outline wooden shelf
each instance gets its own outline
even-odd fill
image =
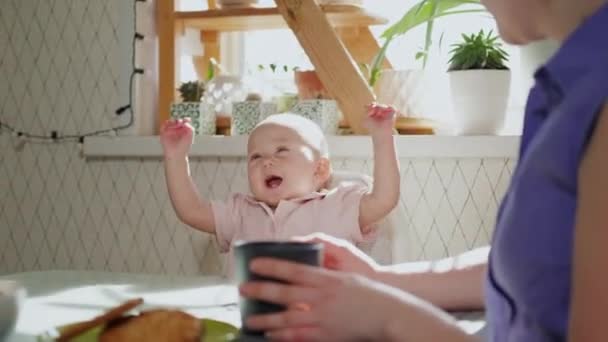
[[[405,117],[398,117],[395,123],[395,128],[400,134],[407,135],[431,135],[435,134],[435,129],[436,123],[428,119],[424,119]],[[216,120],[216,125],[218,134],[223,135],[230,135],[231,119],[229,116],[219,115]],[[342,129],[350,129],[349,125],[345,120],[341,120],[339,126]]]
[[[177,0],[156,1],[156,18],[158,38],[158,122],[161,123],[170,117],[170,106],[176,99],[176,89],[181,82],[179,75],[181,57],[178,42],[179,37],[184,34],[186,27],[200,31],[200,40],[204,47],[204,55],[193,57],[193,62],[199,79],[204,79],[212,60],[220,62],[220,32],[260,30],[287,28],[291,30],[311,61],[324,86],[337,101],[341,111],[347,114],[352,131],[358,134],[366,134],[365,130],[360,123],[365,105],[373,101],[374,95],[357,67],[360,63],[369,63],[380,50],[380,46],[370,29],[372,25],[387,24],[387,19],[373,13],[362,7],[347,5],[325,5],[319,6],[315,0],[273,0],[278,7],[232,8],[215,9],[215,0],[207,0],[210,10],[202,11],[175,11]],[[421,127],[416,123],[408,123],[406,131],[428,132],[427,126]],[[383,68],[391,69],[390,63],[384,59]],[[272,41],[268,47],[272,52]]]
[[[175,12],[175,20],[183,25],[182,27],[194,28],[204,31],[236,31],[259,30],[289,28],[276,7],[265,7],[263,8],[240,8],[216,9],[201,11]],[[321,7],[334,27],[363,27],[373,25],[386,24],[388,20],[370,12],[363,8],[355,6],[337,5],[326,5]]]

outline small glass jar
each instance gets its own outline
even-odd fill
[[[244,101],[249,91],[242,78],[238,76],[226,75],[217,75],[206,84],[206,90],[201,102],[212,105],[217,115],[226,116],[230,116],[232,111],[232,102]]]

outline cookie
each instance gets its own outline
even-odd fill
[[[187,342],[200,341],[204,331],[203,325],[199,319],[191,315],[181,311],[160,309],[143,312],[137,316],[133,316],[120,319],[108,324],[100,336],[98,341],[105,342],[141,341],[154,342],[164,342],[169,341],[182,342]]]

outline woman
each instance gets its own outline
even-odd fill
[[[287,305],[289,309],[283,313],[254,317],[247,322],[252,328],[267,329],[271,338],[290,340],[338,340],[475,341],[475,337],[465,334],[452,319],[436,307],[482,306],[481,276],[485,274],[485,304],[491,341],[608,341],[608,317],[605,313],[608,303],[608,247],[608,137],[608,0],[481,0],[496,18],[502,37],[510,43],[523,44],[540,39],[550,38],[562,42],[561,50],[536,74],[536,84],[529,95],[518,165],[500,209],[486,272],[484,262],[435,274],[400,273],[395,268],[381,269],[349,248],[334,242],[326,242],[329,268],[314,268],[272,260],[255,260],[251,266],[255,272],[287,281],[293,285],[262,283],[244,284],[240,289],[244,295]],[[297,303],[307,303],[309,310],[301,310]],[[442,291],[440,280],[445,278],[446,284]],[[461,284],[461,288],[448,288],[452,284]]]

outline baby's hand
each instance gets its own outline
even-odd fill
[[[392,107],[375,103],[373,103],[367,106],[368,119],[367,120],[367,126],[371,134],[390,134],[392,135],[394,127],[395,118],[396,110]]]
[[[193,141],[193,136],[194,130],[190,123],[190,118],[183,119],[167,120],[161,127],[160,135],[161,145],[162,145],[165,157],[172,158],[177,158],[186,157],[188,154]]]

